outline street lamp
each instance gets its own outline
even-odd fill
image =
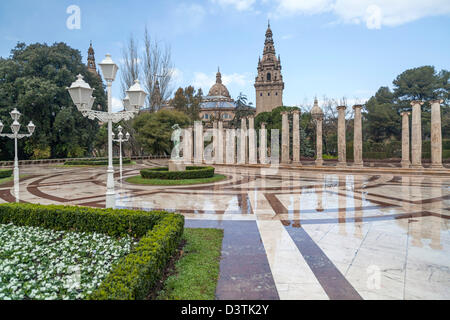
[[[112,111],[112,95],[111,91],[112,83],[115,79],[119,67],[111,60],[111,55],[107,54],[105,59],[99,65],[101,69],[103,76],[107,83],[108,107],[108,112],[92,110],[92,106],[95,99],[92,95],[93,89],[83,80],[83,76],[78,75],[76,81],[67,89],[74,103],[83,116],[92,120],[97,119],[101,122],[108,122],[108,158],[107,181],[107,189],[106,196],[115,196],[114,183],[114,172],[112,154],[112,123],[117,123],[123,120],[131,120],[138,112],[140,107],[144,106],[147,93],[142,89],[137,79],[127,92],[129,100],[129,104],[125,107],[125,111],[114,113]],[[107,203],[106,207],[108,208],[112,205]]]
[[[115,142],[119,142],[119,151],[120,155],[119,159],[120,173],[120,180],[122,180],[122,143],[125,142],[129,141],[130,135],[127,131],[126,135],[126,139],[123,139],[123,135],[122,130],[123,130],[122,126],[119,125],[118,128],[119,133],[118,134],[118,139],[115,139],[115,135],[116,134],[112,133],[112,141]]]
[[[17,140],[27,137],[31,137],[35,130],[35,126],[31,120],[27,127],[29,134],[19,134],[20,129],[21,125],[18,121],[20,119],[21,113],[15,108],[10,114],[13,121],[11,126],[12,134],[1,134],[3,130],[4,126],[2,122],[0,121],[0,137],[5,137],[10,138],[15,140],[15,147],[14,170],[14,182],[15,186],[18,186],[19,178],[18,156],[17,153]]]

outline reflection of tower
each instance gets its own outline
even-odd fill
[[[323,204],[323,200],[324,184],[325,182],[323,178],[323,175],[319,175],[318,180],[319,182],[320,180],[322,184],[321,186],[315,185],[314,188],[316,196],[317,202],[316,212],[322,212],[324,211]]]
[[[96,70],[95,53],[92,45],[92,41],[88,50],[87,69],[92,73],[96,75],[98,75],[97,68]]]
[[[266,35],[264,50],[262,60],[259,58],[258,65],[258,74],[255,81],[256,97],[256,114],[263,112],[270,112],[275,108],[283,105],[282,99],[284,87],[283,79],[281,73],[281,60],[279,55],[277,59],[273,39],[273,34],[269,23]]]

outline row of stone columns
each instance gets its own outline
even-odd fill
[[[411,167],[417,169],[422,168],[422,123],[421,117],[423,101],[416,100],[411,102],[412,110],[411,147],[410,146],[409,116],[411,112],[402,112],[402,162],[401,160],[402,167],[407,168]],[[440,105],[444,100],[430,100],[431,108],[431,168],[442,168],[442,140],[441,117]],[[411,148],[411,161],[410,158],[410,150]]]

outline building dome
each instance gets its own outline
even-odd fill
[[[231,97],[228,90],[225,85],[222,84],[221,75],[220,71],[219,69],[216,75],[216,82],[211,88],[208,94],[209,97],[222,97],[231,98]]]
[[[312,109],[311,110],[311,114],[313,119],[322,119],[324,115],[324,114],[323,110],[319,107],[318,103],[317,98],[315,98],[314,105]]]

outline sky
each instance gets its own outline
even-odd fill
[[[431,64],[438,70],[450,68],[450,0],[219,0],[198,0],[194,1],[156,0],[111,1],[89,0],[15,0],[0,2],[0,57],[8,57],[16,42],[35,43],[65,42],[80,51],[85,62],[90,41],[92,40],[98,64],[108,52],[120,67],[123,47],[131,34],[142,40],[146,26],[153,38],[170,47],[174,68],[173,89],[193,85],[207,93],[214,82],[217,68],[221,69],[223,81],[234,99],[242,92],[251,102],[255,102],[254,82],[257,72],[258,57],[262,55],[267,24],[269,19],[274,36],[276,53],[281,55],[282,70],[285,86],[283,102],[289,106],[312,103],[315,96],[336,99],[346,98],[350,101],[363,102],[372,96],[380,86],[391,86],[395,77],[407,69]],[[113,86],[114,109],[119,111],[122,95],[118,76]],[[79,9],[79,20],[75,19]]]

